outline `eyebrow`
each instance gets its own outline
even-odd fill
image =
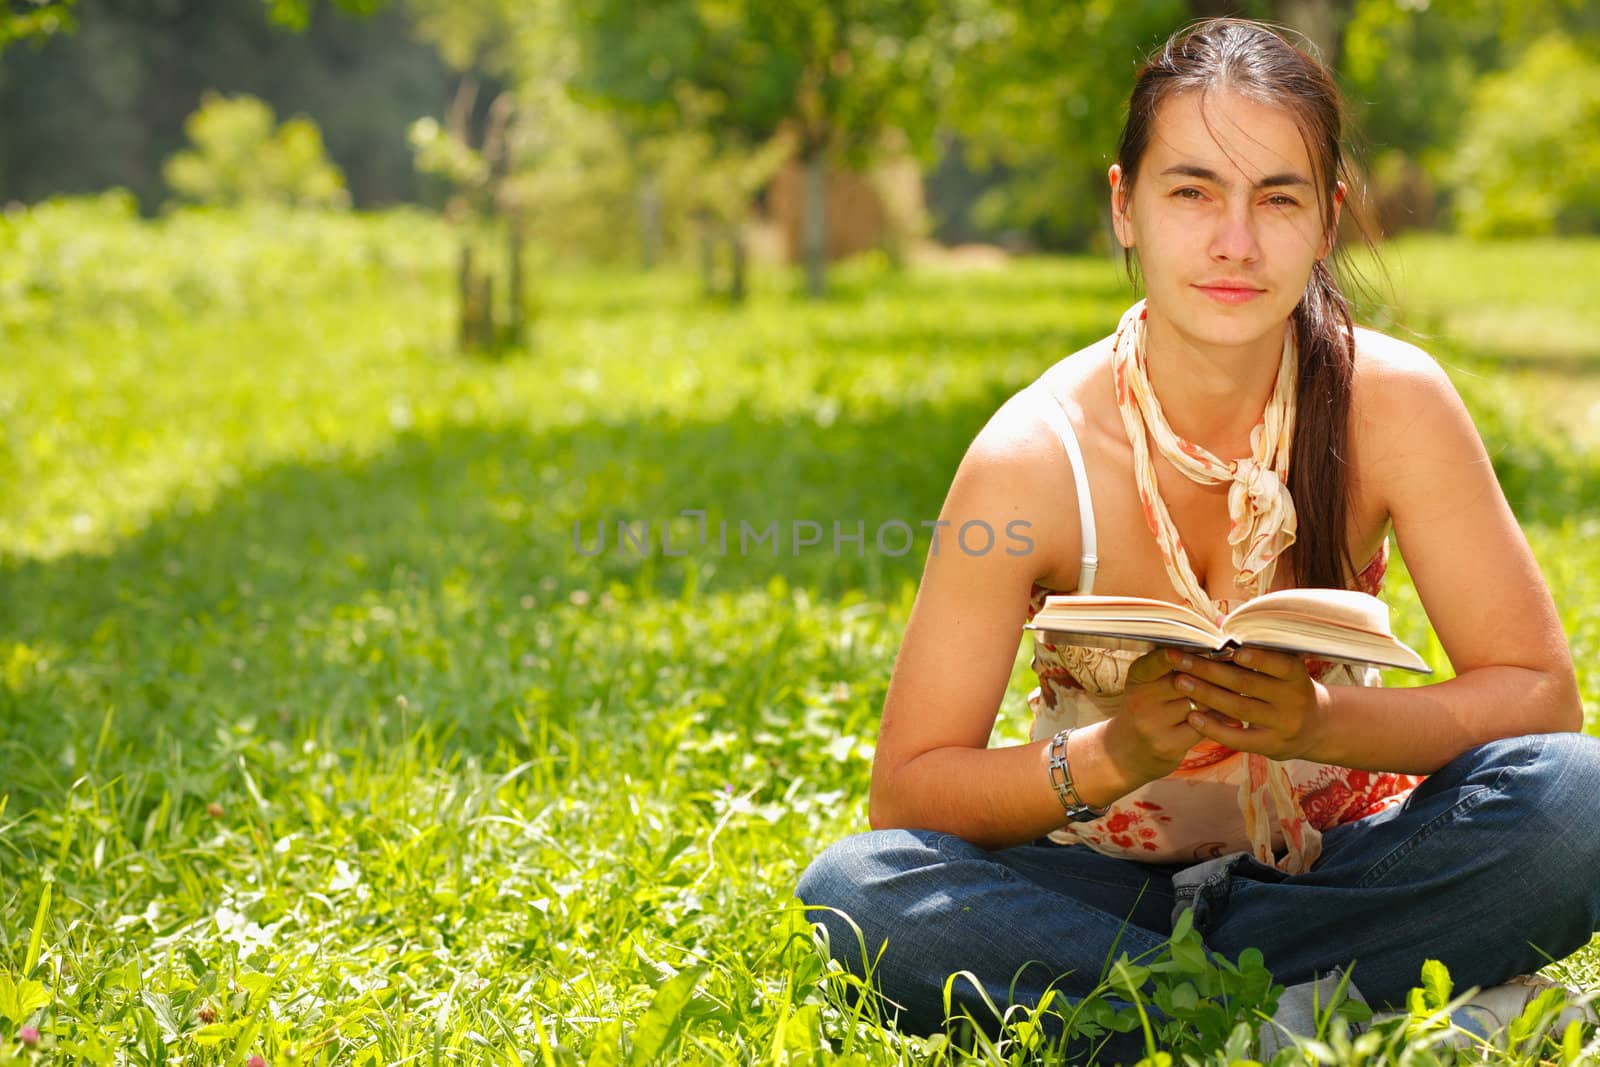
[[[1162,176],[1174,175],[1194,177],[1227,188],[1231,183],[1221,175],[1209,168],[1192,164],[1176,164],[1161,171]],[[1260,189],[1274,187],[1312,184],[1308,179],[1295,172],[1285,172],[1264,177],[1254,184],[1254,188]]]

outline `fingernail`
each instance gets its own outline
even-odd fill
[[[1192,665],[1192,661],[1191,657],[1185,654],[1179,654],[1176,659],[1176,665],[1181,668],[1187,669]]]
[[[1191,691],[1195,688],[1194,681],[1190,678],[1186,676],[1179,676],[1174,683],[1176,688],[1185,692]]]
[[[1242,650],[1234,656],[1234,662],[1244,666],[1250,666],[1254,661],[1254,655],[1248,650]]]

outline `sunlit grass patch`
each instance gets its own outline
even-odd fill
[[[1056,360],[1101,335],[1131,295],[1106,259],[1022,261],[996,275],[900,275],[871,260],[843,267],[833,300],[797,302],[784,275],[758,274],[748,308],[703,303],[690,275],[540,268],[530,281],[539,309],[529,350],[494,360],[460,358],[450,349],[450,236],[435,219],[405,214],[375,218],[183,216],[152,224],[111,205],[62,204],[5,221],[5,256],[0,406],[0,974],[0,1058],[18,1052],[22,1024],[41,1031],[40,1055],[61,1062],[435,1062],[704,1061],[1051,1062],[1033,1030],[986,1048],[896,1035],[836,1000],[791,898],[798,873],[825,843],[861,828],[877,717],[924,553],[878,551],[875,526],[934,518],[961,451],[1001,401]],[[1486,373],[1460,376],[1505,484],[1557,593],[1592,722],[1600,715],[1594,462]],[[863,521],[867,543],[722,552],[697,541],[686,508],[734,523]],[[652,550],[581,554],[573,534],[620,522],[650,526]],[[1398,566],[1390,584],[1403,637],[1428,647],[1421,607]],[[1024,731],[1027,649],[1021,645],[996,736]],[[1233,1051],[1164,1038],[1207,1063]],[[1479,359],[1468,337],[1442,347],[1450,362]],[[1592,953],[1570,960],[1576,980],[1596,984]],[[690,550],[668,557],[659,540],[667,524]]]

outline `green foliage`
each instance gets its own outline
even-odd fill
[[[442,178],[456,196],[456,206],[482,226],[499,218],[572,260],[612,262],[635,257],[640,242],[638,226],[618,223],[635,217],[639,174],[636,157],[617,118],[590,103],[577,100],[569,90],[576,61],[568,5],[554,3],[525,4],[483,0],[468,3],[409,0],[419,33],[434,43],[462,75],[467,92],[488,77],[506,86],[488,107],[489,118],[477,125],[458,112],[446,124],[427,116],[411,124],[409,136],[418,170]]]
[[[0,10],[0,50],[17,41],[39,41],[61,33],[70,33],[76,26],[74,11],[76,0],[23,0],[22,4],[7,4],[4,10]]]
[[[997,274],[922,276],[848,264],[830,302],[794,302],[782,278],[760,275],[741,314],[700,303],[691,276],[551,271],[538,351],[494,363],[449,359],[453,240],[432,216],[186,211],[145,223],[125,196],[51,203],[0,217],[0,745],[0,975],[43,1036],[39,1062],[333,1063],[820,1062],[915,1064],[1061,1062],[1024,1012],[989,1046],[899,1035],[828,994],[844,980],[817,958],[791,888],[822,844],[862,828],[873,735],[928,541],[901,557],[875,551],[871,530],[888,519],[934,517],[962,450],[1003,399],[1063,355],[1104,334],[1130,293],[1104,259],[1022,261]],[[1529,431],[1498,377],[1471,395],[1496,457],[1517,441],[1512,500],[1558,593],[1588,712],[1600,722],[1600,566],[1593,520],[1600,494],[1591,453]],[[1146,997],[1174,1010],[1151,1060],[1225,1065],[1253,1054],[1239,1027],[1270,1001],[1253,960],[1207,969],[1181,931],[1166,961],[1150,959]],[[865,520],[865,548],[716,551],[718,521]],[[1396,1027],[1350,1037],[1330,1022],[1321,1063],[1465,1063]],[[577,553],[600,521],[650,522],[651,552]],[[1504,262],[1458,242],[1432,250],[1463,286]],[[1015,741],[1026,729],[1026,660],[1004,691],[998,734]],[[1081,1007],[1080,1020],[1105,1030],[1140,1025],[1113,995]],[[1392,584],[1407,641],[1424,622],[1399,573]],[[1575,982],[1597,984],[1594,954],[1569,962]],[[1544,1054],[1575,1063],[1565,1035],[1545,1035]],[[19,1050],[10,1014],[0,1024],[0,1059]],[[707,544],[681,510],[707,508]],[[1600,251],[1582,245],[1584,271],[1600,270]],[[660,551],[666,521],[684,557]],[[1469,349],[1438,346],[1460,368]]]
[[[9,974],[0,973],[0,1018],[8,1022],[12,1031],[30,1021],[38,1010],[47,1006],[52,1002],[52,996],[43,984],[31,979],[14,980]]]
[[[1504,9],[1513,6],[1490,0],[1452,5],[1450,11],[1430,10],[1428,4],[1402,4],[1387,0],[1358,0],[1345,31],[1341,78],[1364,139],[1376,148],[1401,151],[1419,160],[1435,179],[1441,178],[1479,73],[1503,65],[1509,27]]]
[[[1078,4],[1053,4],[1024,0],[968,0],[949,32],[960,57],[946,106],[948,121],[965,138],[970,163],[977,168],[1001,167],[1007,178],[982,196],[972,212],[985,227],[1022,229],[1049,246],[1086,247],[1100,239],[1108,217],[1106,171],[1113,160],[1135,71],[1146,54],[1191,17],[1188,4],[1175,0],[1129,6],[1104,0]]]
[[[856,0],[846,4],[811,2],[778,4],[674,0],[644,5],[614,0],[580,6],[583,58],[577,84],[585,91],[643,114],[698,120],[722,142],[761,145],[788,126],[805,157],[821,151],[862,161],[878,148],[884,129],[897,127],[919,146],[927,145],[938,110],[937,104],[952,73],[939,39],[943,8],[926,0]]]
[[[271,20],[264,0],[208,0],[175,8],[168,0],[78,0],[73,9],[77,29],[42,42],[4,48],[0,62],[0,184],[6,199],[28,202],[119,187],[130,189],[148,214],[171,195],[160,174],[163,161],[186,146],[183,124],[206,90],[250,93],[268,102],[281,115],[306,115],[318,123],[330,158],[343,169],[353,201],[362,207],[424,198],[431,193],[414,173],[405,141],[405,125],[424,113],[437,113],[451,92],[448,69],[432,49],[413,38],[398,6],[358,19],[338,4],[306,3],[310,21],[302,33],[289,33]],[[11,9],[32,6],[20,0]]]
[[[1142,1013],[1151,1055],[1162,1049],[1181,1056],[1185,1051],[1203,1055],[1206,1050],[1250,1045],[1262,1020],[1270,1018],[1283,987],[1275,986],[1258,950],[1247,949],[1236,962],[1208,955],[1198,932],[1192,926],[1191,913],[1183,913],[1160,957],[1147,965],[1120,963],[1112,971],[1112,985],[1129,1001],[1140,1002],[1147,999],[1160,1014],[1154,1024]]]
[[[1372,145],[1374,161],[1393,166],[1397,158],[1418,163],[1436,189],[1459,189],[1469,202],[1482,196],[1473,188],[1480,181],[1516,171],[1533,179],[1519,191],[1499,195],[1512,219],[1542,212],[1534,203],[1552,178],[1515,162],[1481,158],[1489,139],[1503,138],[1502,149],[1561,129],[1554,113],[1573,106],[1558,99],[1566,90],[1556,85],[1553,97],[1532,104],[1511,85],[1489,90],[1484,84],[1503,77],[1506,69],[1524,62],[1530,48],[1546,36],[1569,37],[1592,55],[1600,39],[1600,23],[1595,6],[1570,0],[1474,0],[1454,4],[1396,3],[1391,0],[1358,0],[1346,29],[1340,74],[1364,144]],[[1514,223],[1498,232],[1536,232]],[[1512,132],[1522,122],[1532,131],[1532,138]],[[1473,156],[1470,173],[1462,170],[1463,155]],[[1467,145],[1475,137],[1480,147]]]
[[[1600,58],[1562,36],[1551,36],[1534,43],[1511,69],[1483,77],[1476,86],[1450,172],[1455,190],[1455,208],[1462,231],[1478,237],[1593,231],[1600,227],[1600,187],[1593,178],[1600,170]]]
[[[772,4],[751,0],[671,0],[643,5],[622,0],[601,0],[577,6],[574,21],[581,57],[573,82],[579,93],[616,109],[637,138],[654,142],[642,155],[651,184],[676,176],[665,167],[648,171],[655,157],[681,160],[691,152],[705,156],[708,182],[687,197],[690,214],[737,226],[755,193],[790,154],[816,170],[841,163],[861,169],[889,148],[926,151],[939,113],[938,103],[952,76],[948,52],[941,47],[946,7],[928,0],[865,0]],[[828,209],[818,196],[804,201],[803,244],[813,296],[822,295]],[[673,137],[674,127],[690,132],[690,139]]]
[[[308,28],[316,0],[263,0],[273,21],[286,28],[298,32],[303,32]],[[333,0],[334,5],[348,14],[359,16],[369,16],[388,7],[390,0]]]
[[[325,158],[320,132],[314,122],[301,116],[277,125],[272,109],[260,99],[246,95],[227,97],[208,92],[185,126],[193,147],[170,157],[162,171],[173,192],[190,201],[221,206],[273,203],[295,206],[345,207],[349,201],[342,173]]]

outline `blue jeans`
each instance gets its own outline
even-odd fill
[[[826,850],[803,874],[796,893],[828,931],[832,955],[850,972],[863,975],[861,946],[849,925],[825,908],[845,912],[860,926],[879,990],[900,1007],[898,1026],[921,1034],[942,1030],[944,979],[960,970],[974,973],[996,1005],[1033,1004],[1052,986],[1074,999],[1093,989],[1108,958],[1158,949],[1171,931],[1175,913],[1190,905],[1208,950],[1232,958],[1254,945],[1277,981],[1291,986],[1352,965],[1351,980],[1374,1008],[1401,1006],[1429,957],[1445,962],[1458,988],[1495,985],[1576,951],[1600,928],[1600,738],[1562,733],[1503,739],[1469,750],[1426,779],[1401,806],[1324,832],[1322,856],[1309,872],[1289,876],[1242,853],[1195,868],[1139,863],[1047,841],[989,852],[948,834],[913,830],[881,830],[847,838]],[[968,981],[955,982],[953,1000],[979,1020],[992,1016]]]

